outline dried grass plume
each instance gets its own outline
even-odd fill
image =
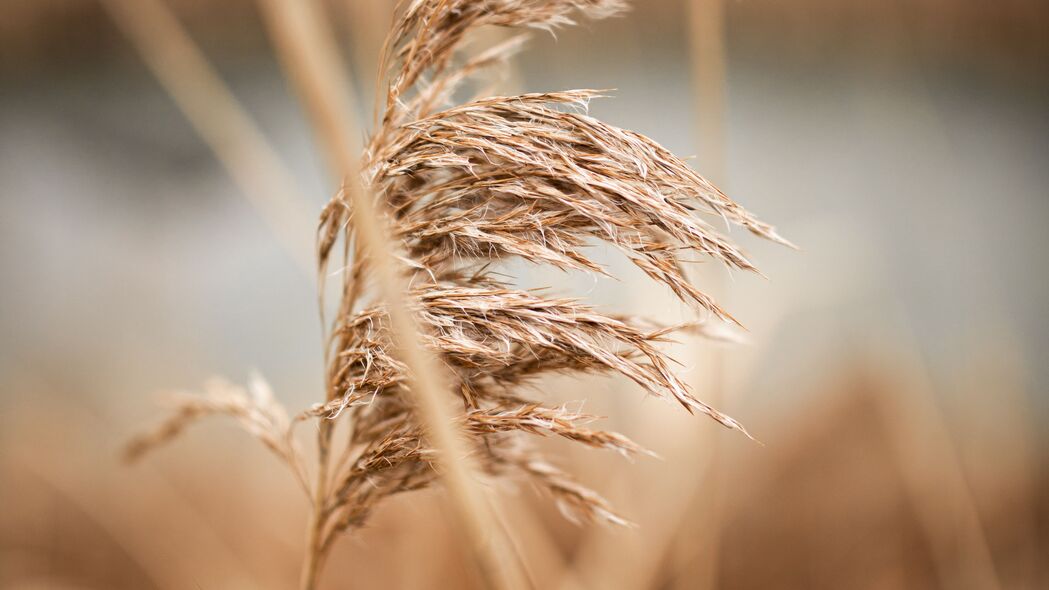
[[[696,398],[660,347],[672,332],[696,326],[658,326],[648,321],[603,313],[580,300],[514,288],[492,269],[512,258],[568,270],[609,274],[588,252],[601,241],[615,247],[654,282],[659,282],[709,322],[737,322],[729,313],[688,279],[683,267],[689,258],[706,257],[736,269],[757,271],[749,257],[713,223],[739,226],[762,238],[787,243],[774,231],[653,140],[589,117],[586,106],[602,92],[582,90],[478,98],[461,104],[451,104],[472,73],[502,63],[523,44],[520,36],[471,58],[459,52],[467,33],[486,25],[547,30],[572,24],[577,17],[602,18],[618,14],[625,6],[620,0],[408,0],[401,3],[384,52],[382,112],[362,158],[362,183],[378,201],[401,249],[398,260],[412,287],[406,299],[425,335],[425,345],[447,366],[462,413],[459,419],[480,464],[493,476],[528,480],[548,492],[571,519],[627,524],[607,502],[541,457],[528,443],[532,436],[553,436],[630,456],[647,451],[621,435],[593,428],[594,417],[540,400],[529,384],[552,373],[618,373],[652,395],[667,398],[744,433],[742,425]],[[430,486],[437,479],[437,467],[409,392],[405,367],[397,357],[385,304],[374,299],[370,264],[352,230],[352,202],[342,192],[333,197],[321,214],[317,241],[320,277],[341,277],[327,329],[327,389],[324,400],[290,418],[258,378],[245,389],[219,381],[209,385],[203,397],[180,397],[170,418],[129,444],[128,457],[136,458],[179,435],[191,422],[208,415],[229,415],[282,459],[312,499],[318,473],[324,474],[323,498],[312,508],[322,533],[316,550],[325,556],[341,533],[362,526],[376,507],[389,496]],[[329,421],[343,432],[320,454],[323,470],[300,447],[294,427],[314,420]]]

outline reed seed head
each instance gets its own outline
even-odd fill
[[[362,183],[384,210],[399,247],[398,259],[413,288],[406,296],[424,334],[425,345],[445,364],[455,383],[450,392],[464,408],[460,421],[480,462],[492,476],[525,478],[548,492],[572,518],[627,524],[601,497],[577,483],[528,445],[529,437],[549,435],[627,455],[649,453],[621,435],[592,428],[594,417],[542,402],[527,385],[553,373],[623,375],[651,395],[667,398],[744,433],[742,425],[696,398],[660,347],[672,332],[689,329],[717,337],[716,323],[737,321],[686,277],[685,263],[705,257],[746,272],[758,270],[742,249],[713,225],[715,221],[744,228],[756,236],[787,244],[777,233],[649,137],[601,122],[587,114],[587,104],[604,93],[590,89],[479,98],[450,105],[460,85],[478,70],[502,63],[523,45],[520,36],[469,59],[459,54],[469,31],[488,25],[551,30],[582,16],[601,18],[621,13],[625,4],[617,0],[411,0],[402,2],[384,54],[385,107],[362,157]],[[317,235],[321,277],[333,263],[343,267],[339,302],[328,331],[326,399],[289,420],[258,382],[246,390],[225,384],[210,386],[206,397],[181,401],[172,419],[130,446],[132,457],[175,437],[190,421],[208,414],[229,414],[283,459],[307,487],[303,457],[295,443],[294,426],[306,420],[329,420],[345,426],[347,434],[336,449],[323,505],[315,508],[323,519],[325,548],[343,531],[361,526],[383,498],[432,485],[439,468],[412,403],[405,366],[399,361],[385,305],[370,298],[371,271],[352,230],[350,200],[339,192],[323,210]],[[513,258],[566,270],[610,274],[589,252],[596,242],[612,245],[648,276],[700,313],[704,320],[685,326],[661,326],[645,320],[603,313],[579,300],[514,288],[492,268]]]

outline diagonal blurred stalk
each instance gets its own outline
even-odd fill
[[[260,5],[284,66],[307,109],[324,148],[331,171],[343,180],[342,188],[353,206],[352,224],[365,253],[372,262],[380,293],[388,310],[398,357],[408,367],[410,389],[415,395],[421,417],[431,442],[438,452],[443,479],[448,488],[459,526],[467,538],[484,582],[489,588],[514,589],[526,587],[507,540],[500,534],[486,497],[477,480],[479,470],[444,398],[448,385],[443,368],[423,344],[421,332],[408,302],[409,285],[398,271],[399,263],[395,258],[398,252],[379,204],[362,183],[359,160],[363,152],[362,131],[356,121],[352,88],[339,59],[333,36],[321,19],[319,8],[313,0],[260,0]],[[323,521],[315,517],[310,530],[310,548],[303,570],[302,589],[315,589],[323,561]],[[318,478],[318,488],[322,496],[326,473]],[[319,511],[323,507],[315,501],[314,510]]]
[[[352,188],[361,182],[351,182],[359,173],[359,160],[363,152],[363,131],[357,123],[356,100],[352,83],[340,58],[333,34],[321,21],[320,9],[314,0],[290,2],[282,0],[258,0],[267,27],[285,71],[304,106],[319,141],[332,178],[348,192],[364,190]]]
[[[102,4],[118,26],[135,47],[149,68],[173,99],[199,135],[211,149],[241,190],[242,194],[263,219],[306,277],[312,278],[315,267],[306,231],[316,225],[316,217],[305,205],[309,202],[298,189],[292,175],[275,151],[168,7],[160,0],[103,0]]]

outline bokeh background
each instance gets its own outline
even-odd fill
[[[557,379],[543,385],[553,399],[588,399],[586,409],[663,456],[630,462],[546,440],[562,466],[605,495],[638,527],[628,530],[573,525],[533,490],[495,481],[504,519],[537,588],[1045,588],[1049,583],[1049,272],[1049,67],[1049,5],[1035,0],[741,1],[637,0],[628,15],[536,37],[498,84],[506,91],[615,88],[591,113],[654,138],[679,154],[696,154],[694,165],[802,248],[795,252],[741,237],[768,279],[705,267],[695,276],[747,326],[746,344],[727,347],[687,339],[674,349],[696,391],[746,424],[763,446],[644,395],[622,380]],[[234,182],[100,3],[89,0],[4,0],[0,20],[0,586],[7,588],[294,588],[302,552],[306,501],[275,460],[230,424],[209,421],[139,466],[119,462],[121,442],[158,417],[158,393],[195,390],[213,374],[241,382],[259,371],[289,408],[305,407],[321,395],[322,361],[315,281],[296,260],[311,247],[314,216],[335,188],[301,105],[288,87],[254,1],[165,0],[291,171],[302,216],[288,215],[279,229]],[[324,581],[331,588],[451,588],[477,585],[468,553],[449,522],[439,490],[397,497],[361,532],[338,545]],[[609,254],[621,281],[517,269],[524,283],[589,297],[604,308],[682,320],[688,311]],[[363,105],[371,105],[378,54],[393,11],[390,0],[330,0],[325,6]]]

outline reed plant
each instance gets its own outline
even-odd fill
[[[549,494],[569,518],[629,524],[603,497],[576,481],[529,444],[534,437],[547,435],[629,456],[648,452],[627,437],[595,427],[596,417],[545,400],[536,384],[549,374],[620,374],[649,394],[671,400],[745,434],[744,426],[694,396],[661,346],[682,330],[716,337],[719,325],[737,323],[731,314],[689,280],[686,265],[704,257],[747,272],[757,270],[746,253],[713,224],[717,221],[787,245],[771,226],[762,222],[654,140],[589,117],[587,105],[604,91],[579,90],[459,99],[477,71],[503,65],[526,42],[523,34],[475,55],[463,55],[464,41],[474,30],[487,26],[550,30],[572,24],[577,17],[606,18],[625,9],[621,0],[402,0],[383,52],[379,116],[354,172],[320,214],[317,248],[321,293],[338,292],[337,301],[321,304],[326,330],[326,392],[321,402],[290,415],[259,377],[243,387],[216,380],[201,395],[179,397],[169,418],[129,443],[128,456],[135,459],[178,436],[188,425],[208,415],[228,415],[278,456],[313,502],[303,588],[313,588],[334,542],[344,533],[360,528],[387,497],[433,486],[455,461],[469,461],[488,477],[529,481]],[[610,246],[696,311],[696,321],[676,326],[599,310],[579,299],[519,288],[501,272],[512,258],[568,271],[610,274],[592,253],[601,242]],[[464,443],[462,456],[449,456],[431,407],[422,402],[418,390],[436,384],[443,403],[456,403],[455,431]],[[320,425],[315,449],[307,449],[296,427],[310,421]],[[411,342],[414,337],[430,364],[413,361]],[[330,276],[340,277],[332,289],[324,284]]]

